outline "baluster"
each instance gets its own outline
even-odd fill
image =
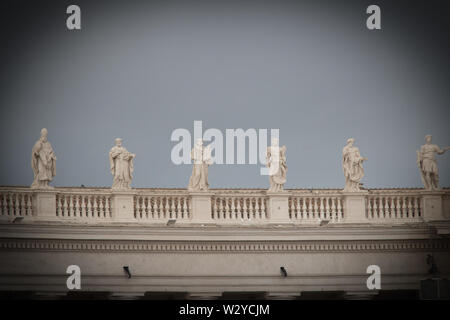
[[[374,217],[372,218],[379,218],[380,214],[379,197],[374,196],[376,197],[373,198],[374,204],[373,202],[374,206],[374,211],[373,213]]]
[[[83,202],[84,200],[83,207],[84,212],[83,216],[85,217],[89,217],[89,211],[90,213],[89,206],[89,200],[88,196],[84,195],[86,196],[83,196]]]
[[[323,203],[321,201],[323,200],[319,197],[317,197],[314,199],[316,211],[316,218],[321,219],[322,219],[323,215]]]
[[[183,200],[183,210],[184,216],[185,218],[189,218],[190,217],[189,214],[189,210],[188,201],[189,201],[188,197],[184,197]]]
[[[154,197],[149,197],[149,206],[150,218],[154,219],[155,217],[155,204]]]
[[[236,219],[240,219],[244,218],[242,216],[242,204],[241,200],[243,200],[239,197],[237,197],[236,200]]]
[[[414,198],[409,196],[408,198],[407,196],[407,205],[408,217],[414,217],[414,214],[412,206],[413,199]]]
[[[295,219],[296,215],[297,208],[296,201],[297,201],[296,197],[289,197],[288,204],[288,208],[289,218],[291,219]]]
[[[374,217],[374,212],[375,198],[373,197],[369,197],[368,200],[368,209],[367,216],[369,219],[373,219]]]
[[[3,215],[5,214],[5,201],[4,194],[2,193],[0,193],[0,214]]]
[[[217,218],[220,216],[219,206],[220,200],[218,197],[213,197],[211,202],[212,204],[212,219],[216,219]]]
[[[105,197],[104,195],[100,195],[99,197],[98,195],[98,203],[99,213],[99,217],[104,218],[106,218],[105,211]]]
[[[27,216],[26,204],[27,198],[27,194],[23,193],[25,194],[21,194],[20,209],[20,211],[21,215],[26,216]]]
[[[27,215],[26,208],[26,199],[27,195],[25,194],[21,194],[20,197],[20,203],[19,207],[20,213],[21,215],[25,216]]]
[[[145,218],[149,219],[148,218],[149,216],[148,212],[149,213],[148,207],[149,203],[149,199],[146,195],[144,198],[144,208]]]
[[[177,219],[178,218],[176,210],[175,201],[176,203],[177,198],[173,196],[170,197],[171,203],[170,201],[171,205],[171,208],[170,206],[171,210],[170,217],[173,218]]]
[[[94,213],[93,206],[94,208],[93,201],[93,196],[88,196],[88,212],[89,217],[94,217]]]
[[[308,220],[310,217],[310,205],[309,198],[305,197],[304,196],[303,201],[304,206],[305,214],[304,218]]]
[[[163,198],[159,196],[155,199],[157,200],[156,205],[157,205],[158,219],[163,218],[164,218],[163,207],[163,202],[162,204]]]
[[[256,219],[257,215],[256,217],[256,199],[257,198],[254,197],[250,198],[251,215],[252,220],[253,219]]]
[[[396,197],[392,197],[390,198],[391,210],[391,218],[395,219],[396,217]]]
[[[297,197],[293,197],[292,200],[292,211],[291,218],[294,219],[298,219],[300,214],[300,199]]]
[[[231,203],[230,210],[230,214],[229,218],[231,219],[235,218],[236,212],[236,206],[235,204],[236,198],[232,197],[230,199]]]
[[[415,197],[413,198],[414,204],[414,216],[416,217],[420,217],[420,198]]]
[[[418,197],[416,199],[418,207],[418,217],[421,217],[422,215],[422,204],[421,199],[422,198]]]
[[[242,213],[243,219],[249,219],[248,210],[249,212],[249,210],[247,202],[248,199],[245,197],[243,197],[242,200]]]
[[[325,218],[331,220],[332,220],[333,216],[331,211],[330,210],[330,202],[329,204],[330,199],[329,197],[325,197]]]
[[[141,219],[143,218],[143,203],[144,199],[143,196],[139,196],[137,199],[137,217]]]
[[[15,201],[14,202],[14,207],[15,215],[21,215],[20,210],[21,194],[15,193],[17,194],[14,194]]]
[[[69,195],[69,210],[70,214],[72,217],[76,217],[77,215],[75,201],[76,203],[76,199],[74,195]]]
[[[264,216],[267,220],[269,218],[269,214],[267,208],[267,199],[265,196],[262,200],[262,211],[264,212]]]
[[[409,197],[405,196],[403,197],[402,198],[402,214],[404,218],[408,218],[410,217],[408,211],[408,198]]]
[[[297,197],[298,207],[298,213],[297,218],[300,219],[304,219],[306,214],[305,198]]]
[[[64,213],[62,207],[62,199],[63,195],[59,194],[59,196],[58,194],[56,198],[57,214],[59,216],[64,216]]]
[[[338,223],[342,218],[342,212],[341,199],[337,197],[335,199],[335,207],[337,219]]]
[[[76,210],[76,197],[73,195],[71,195],[70,198],[70,208],[72,215],[72,216],[76,217],[77,216],[76,213],[77,213]]]
[[[228,200],[225,196],[225,198],[219,198],[219,212],[217,216],[218,219],[226,219],[229,212],[227,212],[228,206]]]
[[[102,196],[100,195],[96,195],[95,200],[96,198],[97,212],[97,216],[98,218],[102,218],[104,216],[102,216],[101,199]]]

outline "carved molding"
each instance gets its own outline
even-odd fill
[[[345,253],[379,252],[406,251],[450,251],[450,240],[411,240],[389,241],[126,241],[70,240],[4,239],[0,239],[0,251],[18,250],[35,251],[89,251],[102,252],[106,251],[119,252],[145,252],[168,253],[178,252],[229,253],[278,253],[282,252],[289,253],[338,252]]]

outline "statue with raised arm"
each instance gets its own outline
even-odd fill
[[[432,135],[426,135],[425,138],[426,142],[417,152],[417,163],[421,173],[421,178],[425,189],[430,190],[435,190],[439,189],[439,179],[437,162],[435,158],[435,153],[442,154],[449,150],[450,150],[450,147],[445,147],[442,149],[436,145],[432,143]]]
[[[49,185],[56,173],[56,157],[50,143],[47,139],[48,132],[46,128],[41,129],[41,135],[40,139],[36,142],[32,150],[31,163],[32,168],[34,173],[34,180],[30,188],[37,189],[49,189],[53,188]]]
[[[193,161],[193,168],[191,177],[190,177],[188,189],[190,191],[205,191],[209,189],[208,176],[208,166],[212,164],[211,150],[210,146],[204,147],[202,139],[197,139],[196,143],[194,147],[191,151],[191,158]]]
[[[272,144],[267,149],[267,166],[269,169],[269,179],[270,185],[269,192],[278,192],[283,191],[284,185],[287,180],[286,175],[287,175],[286,154],[286,146],[279,147],[279,140],[276,138],[272,138]]]
[[[127,151],[122,145],[122,139],[118,137],[115,141],[115,146],[111,149],[109,153],[110,169],[113,176],[113,182],[112,189],[117,190],[127,190],[131,188],[130,186],[133,176],[134,166],[133,161],[136,155]]]
[[[343,158],[342,165],[344,174],[346,181],[344,192],[355,192],[360,191],[360,181],[364,175],[364,170],[362,166],[363,161],[368,159],[361,156],[358,148],[354,146],[355,139],[351,138],[347,140],[347,145],[343,149]]]

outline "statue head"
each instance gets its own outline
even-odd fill
[[[45,142],[46,140],[47,142],[47,138],[48,132],[46,128],[42,128],[44,129],[41,129],[41,140]]]
[[[432,135],[429,134],[425,136],[426,143],[429,144],[432,142]]]
[[[354,138],[350,138],[347,140],[347,144],[351,146],[353,146],[353,145],[355,141],[355,139]]]
[[[122,139],[120,138],[116,138],[115,141],[116,146],[120,147],[121,145],[122,147]]]
[[[271,145],[274,146],[279,146],[279,139],[277,138],[272,138],[271,141]]]

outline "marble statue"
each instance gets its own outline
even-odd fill
[[[279,140],[276,138],[272,138],[272,145],[267,148],[267,165],[269,169],[269,179],[270,185],[269,192],[277,192],[282,191],[285,183],[287,179],[286,176],[287,171],[286,158],[286,146],[279,147]]]
[[[208,179],[208,166],[212,164],[211,151],[210,146],[204,147],[202,139],[197,139],[196,143],[194,147],[191,152],[191,158],[193,161],[193,168],[191,177],[190,177],[188,189],[190,191],[204,191],[208,190],[209,186]]]
[[[435,153],[442,154],[449,150],[450,150],[450,147],[446,147],[442,149],[436,145],[432,143],[432,135],[426,135],[425,138],[426,142],[417,152],[417,163],[420,170],[421,174],[422,181],[425,189],[430,190],[435,190],[439,189],[439,179],[437,162],[435,158]]]
[[[362,165],[363,161],[368,159],[361,156],[358,148],[354,146],[355,139],[351,138],[347,140],[347,145],[343,149],[343,159],[342,164],[346,182],[344,190],[346,192],[353,192],[360,191],[360,181],[364,175],[364,171]]]
[[[30,188],[39,189],[50,189],[54,187],[49,186],[49,182],[51,182],[56,173],[56,157],[50,143],[47,139],[48,132],[46,128],[41,129],[41,135],[40,139],[36,142],[32,150],[31,163],[32,168],[34,173],[34,180]]]
[[[122,145],[122,139],[118,138],[115,141],[115,146],[111,149],[109,153],[109,157],[111,172],[113,176],[113,182],[112,189],[117,190],[127,190],[131,188],[130,184],[133,177],[134,166],[133,161],[136,155],[127,151]]]

